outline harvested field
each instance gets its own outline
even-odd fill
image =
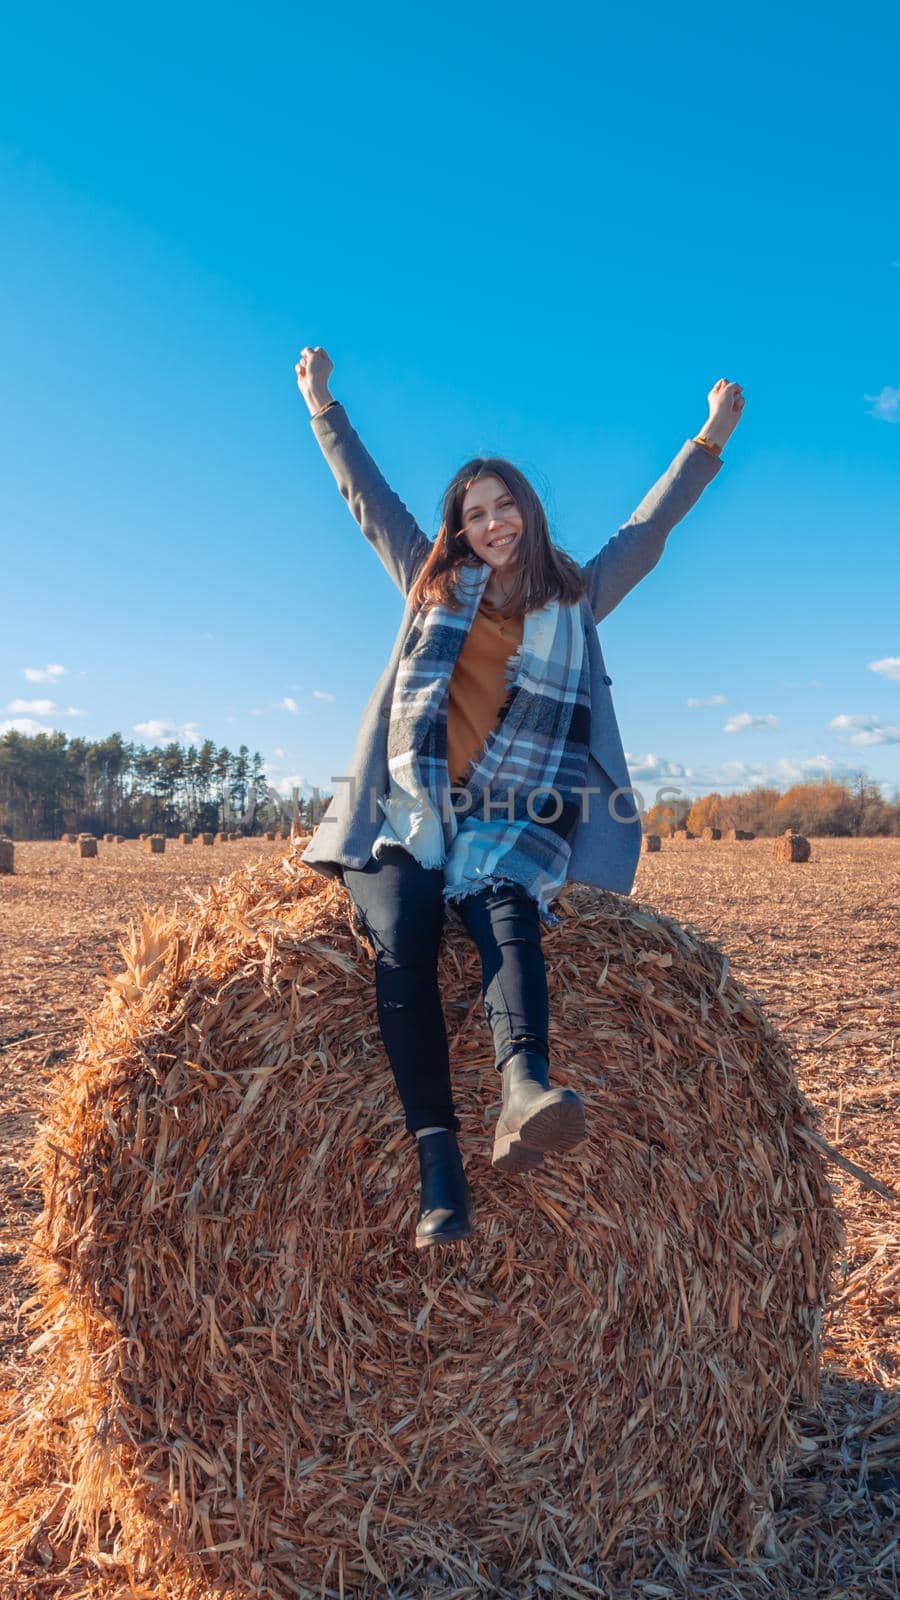
[[[767,838],[746,842],[696,841],[641,858],[634,895],[720,945],[738,979],[753,989],[796,1052],[803,1090],[824,1113],[822,1131],[844,1154],[889,1184],[896,1183],[895,1041],[900,1013],[898,904],[900,900],[900,841],[813,840],[810,862],[775,863]],[[889,1522],[892,1495],[896,1498],[897,1328],[890,1322],[892,1286],[897,1281],[896,1208],[839,1170],[832,1171],[848,1235],[834,1284],[821,1406],[807,1419],[804,1458],[790,1479],[771,1548],[751,1568],[736,1565],[726,1550],[686,1584],[676,1565],[662,1565],[631,1586],[631,1594],[680,1595],[889,1596],[897,1592],[897,1553]],[[137,842],[114,849],[100,845],[97,860],[80,860],[63,844],[16,846],[16,876],[0,882],[0,916],[4,935],[0,971],[0,1130],[5,1137],[0,1204],[0,1258],[10,1270],[0,1309],[0,1382],[13,1388],[28,1365],[23,1339],[15,1324],[15,1307],[32,1291],[15,1267],[31,1218],[42,1202],[24,1167],[49,1072],[70,1054],[80,1026],[99,996],[105,962],[118,969],[118,939],[129,916],[183,894],[285,846],[240,840],[228,849],[146,856]],[[34,1596],[118,1593],[85,1571],[61,1579],[48,1572]],[[475,1596],[475,1587],[427,1587],[424,1573],[414,1594]],[[612,1593],[591,1586],[559,1588],[550,1573],[538,1593]],[[476,1028],[487,1029],[476,1009]]]

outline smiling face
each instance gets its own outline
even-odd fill
[[[471,483],[464,495],[462,510],[462,532],[473,553],[498,572],[509,571],[516,565],[523,532],[523,519],[515,500],[504,482],[493,474],[487,474]]]

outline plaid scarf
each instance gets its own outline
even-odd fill
[[[417,613],[405,641],[395,681],[388,733],[389,791],[377,801],[386,819],[372,847],[376,859],[389,844],[402,844],[425,868],[444,867],[443,899],[450,904],[490,884],[519,883],[536,902],[542,922],[554,927],[561,921],[548,906],[564,884],[582,804],[578,788],[586,784],[590,719],[589,663],[579,606],[553,602],[525,615],[522,644],[506,664],[507,697],[497,725],[464,775],[464,783],[451,789],[447,761],[447,709],[450,678],[491,573],[490,565],[477,560],[459,566],[455,592],[463,607],[459,613],[439,604]]]

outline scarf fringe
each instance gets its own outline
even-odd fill
[[[476,884],[453,890],[445,890],[443,896],[446,905],[456,906],[463,900],[481,892],[486,888],[507,885],[523,889],[537,909],[542,925],[553,928],[561,925],[562,919],[548,908],[541,905],[540,901],[525,884],[519,880],[500,874],[488,874]]]

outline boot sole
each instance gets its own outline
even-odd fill
[[[563,1090],[560,1098],[538,1109],[513,1133],[500,1133],[495,1139],[491,1165],[503,1171],[521,1171],[541,1165],[544,1153],[565,1152],[575,1147],[584,1139],[586,1131],[583,1103],[573,1090]]]
[[[421,1249],[433,1244],[438,1244],[446,1242],[456,1242],[471,1237],[474,1231],[471,1225],[457,1225],[439,1233],[423,1236],[416,1235],[415,1240],[416,1249]]]

